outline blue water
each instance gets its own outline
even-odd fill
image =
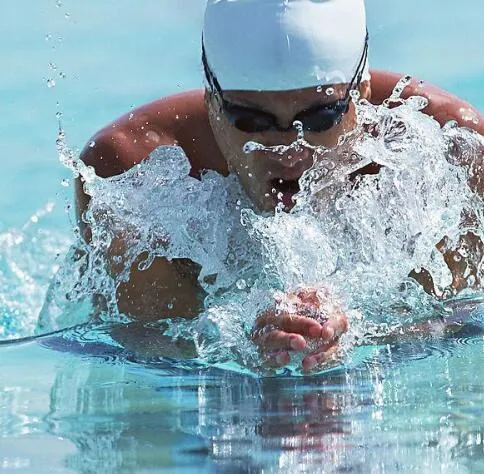
[[[0,473],[182,472],[252,473],[265,472],[450,472],[484,472],[484,388],[481,375],[484,353],[482,318],[477,317],[459,336],[360,348],[348,359],[346,366],[319,377],[260,379],[231,372],[230,368],[182,367],[175,360],[155,358],[140,347],[130,351],[101,343],[105,337],[103,327],[75,335],[75,343],[65,335],[0,346]],[[2,3],[0,18],[0,110],[0,154],[4,171],[0,175],[0,267],[12,262],[0,289],[1,304],[12,310],[0,317],[0,329],[9,326],[9,337],[28,335],[35,323],[50,277],[73,236],[65,208],[73,190],[60,184],[69,174],[58,162],[55,144],[59,116],[71,147],[80,148],[96,129],[133,107],[156,97],[202,86],[199,56],[203,0],[147,0],[137,4],[123,0],[47,1],[19,0]],[[411,0],[399,4],[382,0],[367,0],[373,66],[416,75],[458,94],[484,111],[484,64],[482,60],[484,5],[481,0],[467,0],[461,3]],[[23,243],[14,243],[18,235],[26,237]]]

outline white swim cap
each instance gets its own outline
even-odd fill
[[[254,90],[277,91],[299,89],[321,85],[349,83],[354,76],[363,55],[366,36],[366,17],[364,0],[208,0],[205,16],[203,40],[207,63],[224,90]],[[364,67],[363,80],[370,78],[367,61]]]

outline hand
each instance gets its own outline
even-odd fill
[[[348,320],[337,302],[332,298],[326,289],[314,289],[301,289],[293,293],[282,295],[276,302],[276,307],[263,313],[257,318],[252,334],[252,340],[259,347],[261,355],[267,366],[275,368],[280,368],[290,363],[290,352],[300,352],[307,351],[309,346],[316,346],[302,359],[302,367],[305,372],[315,371],[337,355],[339,338],[348,328]]]

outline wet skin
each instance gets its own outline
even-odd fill
[[[226,159],[229,169],[236,174],[251,200],[262,210],[272,210],[276,204],[280,181],[297,182],[305,170],[309,169],[313,163],[311,150],[292,151],[283,155],[264,151],[256,151],[246,155],[243,150],[244,144],[250,140],[269,146],[293,143],[297,137],[297,131],[291,127],[294,117],[300,112],[322,104],[327,104],[344,97],[347,85],[334,85],[319,90],[315,88],[283,92],[230,91],[224,93],[224,99],[232,104],[248,107],[273,114],[277,118],[279,126],[290,129],[286,132],[276,131],[267,131],[256,133],[246,133],[231,125],[219,104],[217,97],[207,93],[205,97],[209,114],[209,119],[218,147]],[[337,143],[339,137],[355,128],[356,120],[354,104],[350,104],[350,108],[339,123],[329,130],[318,133],[305,130],[305,139],[314,146],[322,145],[332,149]],[[367,98],[370,94],[369,82],[365,82],[361,87],[362,97]]]
[[[203,170],[210,169],[225,175],[232,171],[237,174],[243,187],[256,206],[265,210],[272,209],[276,203],[272,189],[281,180],[294,181],[313,163],[304,152],[290,156],[282,156],[263,152],[243,153],[242,148],[247,141],[259,141],[266,145],[289,144],[296,138],[296,131],[248,134],[235,129],[227,120],[214,97],[201,91],[193,91],[153,102],[137,109],[104,128],[91,139],[96,146],[86,146],[81,156],[86,163],[94,167],[98,175],[106,177],[122,173],[143,160],[156,148],[163,145],[180,145],[190,159],[192,176],[198,177]],[[129,281],[118,288],[118,302],[119,310],[141,321],[152,321],[156,315],[195,317],[202,306],[203,294],[197,280],[199,269],[195,263],[183,260],[170,262],[157,258],[149,269],[141,272],[134,263]],[[303,362],[304,370],[314,370],[336,355],[338,338],[347,328],[347,317],[338,310],[323,325],[303,314],[275,312],[275,306],[260,316],[255,325],[253,340],[260,348],[263,360],[270,366],[277,367],[287,365],[291,352],[305,350],[310,339],[321,342],[319,350],[307,355]],[[225,91],[224,98],[236,104],[264,110],[276,116],[281,126],[288,126],[296,114],[317,103],[331,102],[344,94],[345,86],[335,84],[333,96],[324,91],[318,92],[315,88],[296,91],[274,92]],[[415,81],[406,90],[404,96],[416,94],[427,96],[431,101],[425,112],[435,117],[442,125],[451,118],[484,134],[484,119],[468,104],[431,86],[422,87]],[[373,71],[371,89],[369,83],[362,84],[361,93],[375,103],[380,103],[388,96],[401,75]],[[325,132],[305,134],[307,140],[315,145],[333,146],[340,135],[352,129],[355,124],[355,112],[352,106],[340,124]],[[89,202],[78,179],[76,194],[78,216],[82,215]],[[287,296],[300,300],[301,304],[311,299],[317,307],[313,289],[301,289]],[[128,244],[120,234],[113,244],[113,255]],[[84,236],[89,241],[89,229],[80,221]],[[468,119],[472,114],[478,117],[477,124]],[[373,167],[364,172],[378,172]],[[259,331],[265,327],[273,330]],[[114,264],[111,272],[116,273]]]

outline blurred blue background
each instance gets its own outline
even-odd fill
[[[138,2],[123,0],[41,0],[2,0],[0,23],[3,38],[0,42],[0,107],[2,119],[0,123],[0,157],[2,165],[0,176],[0,228],[21,226],[32,213],[50,199],[57,200],[60,205],[55,218],[56,225],[67,227],[67,220],[62,211],[66,192],[59,182],[70,174],[59,164],[56,152],[57,112],[62,112],[62,122],[70,146],[79,149],[98,128],[137,105],[161,96],[202,86],[202,78],[199,57],[204,0],[145,0]],[[463,0],[459,3],[435,0],[395,2],[384,0],[367,0],[372,66],[412,74],[452,91],[484,110],[484,60],[484,2],[480,0]]]

